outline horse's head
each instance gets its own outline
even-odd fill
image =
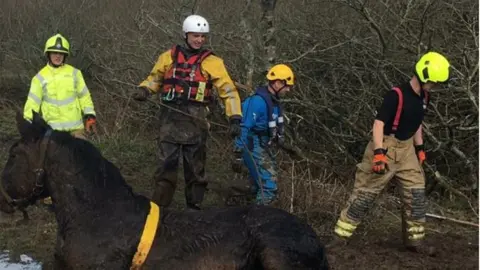
[[[7,213],[13,213],[16,207],[23,208],[33,203],[37,200],[45,197],[49,195],[45,188],[45,179],[44,164],[47,150],[52,132],[51,128],[42,118],[39,114],[34,113],[33,120],[31,123],[23,118],[22,114],[17,112],[17,129],[22,137],[12,145],[9,151],[9,156],[0,181],[0,210]]]
[[[91,143],[86,140],[75,138],[67,131],[54,131],[42,118],[39,114],[34,113],[32,122],[25,120],[21,114],[17,113],[17,127],[21,137],[10,149],[9,156],[0,181],[0,211],[10,213],[14,212],[16,207],[22,209],[40,199],[51,196],[55,205],[77,204],[81,205],[94,204],[99,204],[103,201],[116,200],[123,194],[127,197],[132,196],[131,187],[127,185],[118,168],[103,157],[98,149]]]

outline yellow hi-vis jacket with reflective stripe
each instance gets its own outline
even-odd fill
[[[227,117],[232,117],[241,118],[242,114],[241,107],[241,100],[237,90],[225,67],[224,62],[222,59],[214,55],[209,55],[202,61],[200,65],[202,72],[205,77],[210,77],[214,86],[216,87],[220,98],[224,101],[225,107],[225,113]],[[156,93],[159,91],[164,78],[165,73],[172,67],[173,61],[171,53],[171,48],[161,54],[158,59],[147,78],[141,82],[139,86],[148,88],[151,92]]]
[[[83,120],[83,116],[88,114],[95,115],[94,107],[89,90],[86,85],[81,71],[67,64],[54,68],[48,64],[43,68],[32,78],[29,93],[24,108],[24,118],[31,121],[33,117],[32,110],[41,114],[44,119],[53,129],[58,130],[72,131],[84,128]]]

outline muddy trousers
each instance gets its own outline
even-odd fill
[[[354,187],[346,206],[341,212],[340,217],[336,223],[334,231],[339,236],[347,238],[351,236],[375,201],[377,197],[386,186],[392,179],[396,179],[402,195],[402,235],[403,241],[406,246],[417,246],[421,244],[425,234],[424,226],[426,213],[425,184],[425,180],[423,171],[415,153],[413,139],[401,141],[391,136],[385,136],[384,141],[384,146],[387,150],[387,154],[389,169],[385,174],[377,174],[372,171],[373,150],[374,146],[373,141],[370,141],[365,151],[362,162],[357,165]]]
[[[177,172],[180,155],[183,159],[185,186],[185,196],[187,205],[190,204],[195,205],[199,204],[203,201],[204,195],[207,185],[205,173],[206,149],[206,142],[202,140],[202,142],[194,144],[182,144],[163,141],[159,141],[158,145],[159,151],[160,164],[154,175],[155,185],[155,189],[152,198],[153,201],[162,206],[167,206],[171,203],[177,184]]]

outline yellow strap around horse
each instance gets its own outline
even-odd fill
[[[131,270],[137,269],[141,269],[141,268],[147,257],[151,248],[157,229],[159,223],[160,211],[159,206],[152,202],[150,202],[150,207],[151,205],[150,211],[147,217],[141,238],[137,248],[137,251],[134,256],[132,262]]]

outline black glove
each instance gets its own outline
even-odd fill
[[[132,95],[132,97],[134,100],[141,101],[146,101],[150,95],[150,91],[146,88],[145,87],[141,87],[137,89],[136,90]]]
[[[236,149],[234,152],[233,158],[231,164],[232,170],[237,173],[241,173],[242,171],[243,164],[242,151],[241,149]]]
[[[241,134],[240,119],[236,118],[234,118],[230,120],[230,123],[229,132],[231,136],[232,137],[234,138],[240,135]]]
[[[90,119],[96,119],[96,116],[91,114],[87,114],[83,116],[84,121],[88,121]]]

